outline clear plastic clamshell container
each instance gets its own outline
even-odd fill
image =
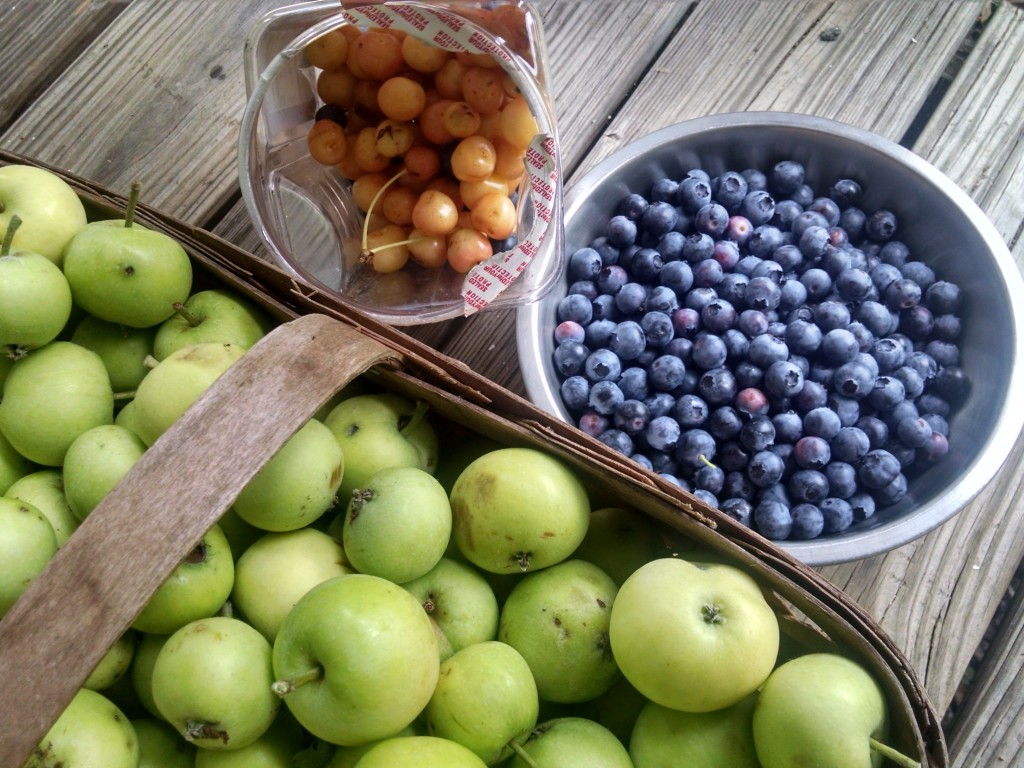
[[[536,9],[522,0],[500,0],[496,2],[387,2],[356,4],[322,0],[291,5],[268,13],[257,22],[246,38],[244,61],[248,102],[240,128],[238,160],[242,195],[259,234],[278,266],[385,323],[409,325],[452,319],[489,307],[513,307],[529,303],[545,295],[560,279],[564,259],[561,216],[562,188],[553,105],[545,84],[543,35]],[[488,53],[499,62],[529,106],[540,130],[525,154],[523,180],[515,194],[517,230],[490,258],[462,274],[447,266],[427,268],[411,262],[396,272],[380,273],[359,259],[364,216],[352,199],[352,182],[333,167],[315,161],[306,141],[318,110],[324,105],[315,88],[319,71],[303,53],[309,42],[344,24],[368,27],[392,27],[455,52]]]

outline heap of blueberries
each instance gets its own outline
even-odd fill
[[[959,359],[961,288],[937,275],[900,240],[897,216],[890,210],[863,210],[861,183],[844,177],[819,196],[806,181],[804,165],[788,158],[766,170],[727,171],[712,178],[704,169],[690,170],[682,180],[660,178],[644,193],[625,194],[601,235],[569,256],[567,295],[558,303],[554,358],[564,404],[581,429],[772,539],[807,539],[840,532],[906,496],[909,478],[948,452],[948,415],[965,399],[970,385]]]

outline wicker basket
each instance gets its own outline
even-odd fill
[[[262,306],[282,323],[230,369],[144,456],[112,493],[92,512],[0,624],[0,766],[21,765],[108,648],[126,630],[149,596],[228,508],[241,489],[287,438],[352,378],[366,374],[384,388],[428,403],[437,417],[508,445],[527,445],[547,451],[571,465],[595,497],[634,508],[674,528],[696,544],[714,550],[754,575],[773,598],[788,640],[807,650],[831,649],[855,657],[877,677],[889,700],[893,746],[935,768],[949,764],[938,716],[903,653],[859,605],[820,575],[740,524],[494,383],[399,331],[376,322],[217,237],[140,204],[136,219],[179,240],[193,258],[197,283],[235,288]],[[37,164],[65,178],[79,193],[91,217],[108,218],[124,216],[125,197],[22,156],[0,151],[0,163]]]

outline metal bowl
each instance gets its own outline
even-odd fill
[[[929,263],[940,278],[959,283],[966,297],[962,311],[961,364],[972,381],[969,396],[950,419],[949,454],[919,475],[915,475],[905,498],[843,532],[807,541],[782,541],[779,546],[809,565],[833,564],[864,558],[894,549],[927,533],[955,515],[989,482],[1004,462],[1024,422],[1024,409],[1011,401],[1011,393],[1024,391],[1024,280],[1000,235],[976,204],[946,176],[907,149],[867,131],[825,119],[790,113],[751,112],[717,115],[683,122],[657,131],[618,150],[570,186],[566,193],[564,225],[567,256],[601,234],[618,201],[629,192],[644,192],[662,176],[681,180],[691,168],[703,168],[713,175],[730,169],[769,168],[780,159],[793,158],[805,164],[808,184],[820,191],[839,178],[859,179],[864,189],[862,208],[869,211],[887,207],[898,215],[900,239],[910,246],[912,257]],[[552,362],[556,307],[568,288],[564,281],[540,301],[517,310],[518,349],[528,396],[541,408],[569,422],[559,391],[559,379]]]

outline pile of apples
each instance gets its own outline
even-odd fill
[[[104,657],[25,765],[41,766],[238,766],[255,767],[590,768],[863,766],[879,764],[883,755],[905,766],[918,764],[884,746],[888,726],[885,696],[865,667],[839,654],[785,651],[777,616],[757,582],[746,571],[629,508],[595,507],[585,485],[566,463],[532,447],[507,447],[436,418],[424,404],[357,379],[295,433],[152,597],[131,627]],[[75,192],[58,176],[32,166],[0,167],[0,227],[7,230],[0,261],[0,618],[106,494],[185,409],[273,325],[270,318],[244,296],[222,289],[195,290],[189,255],[171,238],[127,219],[89,222]]]

